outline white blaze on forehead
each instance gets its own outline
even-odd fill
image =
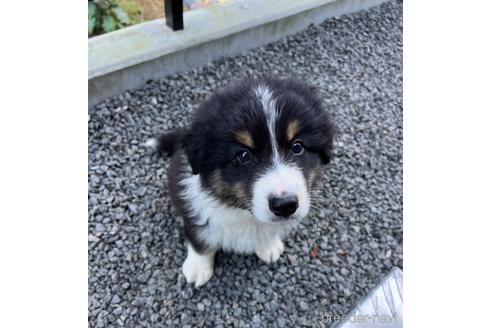
[[[266,85],[262,84],[255,89],[255,93],[258,98],[262,104],[262,107],[267,119],[267,124],[269,131],[273,154],[273,161],[274,165],[275,165],[280,163],[280,155],[278,149],[275,132],[278,113],[276,106],[276,101],[271,92]]]
[[[310,199],[306,182],[301,169],[292,163],[285,163],[282,159],[279,152],[276,136],[276,125],[279,113],[276,105],[276,101],[272,93],[265,84],[260,84],[255,90],[256,95],[260,101],[267,120],[267,124],[270,136],[270,140],[273,154],[272,167],[266,172],[254,183],[253,190],[253,213],[256,219],[263,222],[269,222],[273,215],[269,208],[268,200],[270,196],[275,196],[279,197],[283,194],[292,194],[297,196],[299,201],[299,207],[294,215],[300,218],[305,216],[309,210],[310,204]]]

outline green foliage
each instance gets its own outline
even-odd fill
[[[143,21],[142,9],[138,0],[118,0],[118,3],[123,10],[128,14],[130,21],[130,25],[132,25],[140,23]]]
[[[116,7],[111,9],[112,12],[118,20],[124,24],[129,24],[130,22],[129,18],[126,12],[120,7]]]
[[[111,15],[104,15],[102,19],[102,26],[105,33],[110,32],[115,30],[118,29],[118,24],[115,18]]]
[[[113,31],[121,28],[130,25],[130,19],[126,11],[120,6],[116,0],[94,0],[88,2],[88,35],[92,36]]]

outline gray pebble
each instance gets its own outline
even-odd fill
[[[305,301],[302,300],[298,302],[299,309],[302,311],[307,311],[309,310],[309,306],[308,305]]]

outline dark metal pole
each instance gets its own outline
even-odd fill
[[[166,23],[170,27],[175,31],[177,30],[181,30],[184,28],[183,23],[183,0],[164,0],[165,7]]]

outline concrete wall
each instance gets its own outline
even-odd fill
[[[231,56],[274,41],[299,31],[311,24],[318,24],[329,18],[357,11],[381,4],[385,0],[253,0],[243,1],[239,0],[225,6],[219,4],[185,13],[185,27],[183,31],[173,32],[165,25],[165,21],[161,19],[141,24],[104,35],[89,39],[89,106],[93,106],[107,98],[140,86],[150,79],[158,79],[174,73],[196,68],[223,56]]]

